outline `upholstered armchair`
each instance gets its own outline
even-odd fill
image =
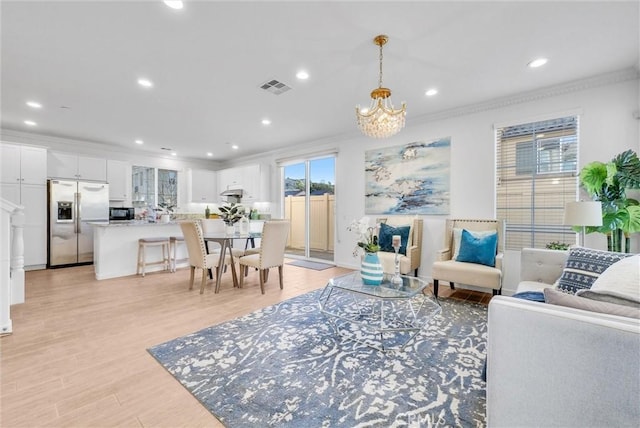
[[[444,248],[436,253],[437,260],[432,266],[432,276],[434,288],[434,294],[437,298],[439,281],[447,281],[453,290],[456,282],[493,290],[494,295],[501,294],[503,271],[502,265],[504,246],[504,224],[502,220],[488,219],[447,219],[444,240]],[[496,240],[494,249],[489,250],[490,244],[492,239]]]
[[[401,248],[401,252],[406,247],[406,254],[399,254],[400,269],[400,273],[404,275],[412,273],[417,277],[421,261],[422,237],[423,233],[423,220],[418,218],[405,216],[392,216],[394,217],[377,218],[376,222],[390,226],[390,228],[385,228],[389,239],[391,235],[397,234],[402,235],[409,227],[408,234],[402,236],[402,243],[407,243]],[[378,254],[384,272],[391,273],[395,273],[395,252],[388,241],[388,245],[381,241],[381,250]],[[380,241],[382,231],[382,225],[378,232]],[[404,228],[404,230],[394,232],[393,229]]]

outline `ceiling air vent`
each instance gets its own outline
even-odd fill
[[[276,95],[279,95],[287,91],[293,89],[284,83],[274,79],[273,79],[261,84],[260,88],[265,90]]]

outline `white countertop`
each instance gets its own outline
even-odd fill
[[[158,222],[153,223],[141,220],[132,220],[128,221],[111,221],[107,223],[105,222],[87,222],[95,227],[130,227],[134,226],[138,227],[153,226],[159,226],[174,225],[179,223],[174,221],[166,222],[168,223]]]

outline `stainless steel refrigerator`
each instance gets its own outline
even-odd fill
[[[48,180],[48,228],[49,232],[48,241],[48,267],[55,267],[67,265],[92,263],[93,259],[93,226],[88,222],[98,222],[109,223],[109,192],[107,183],[75,181],[69,180]]]

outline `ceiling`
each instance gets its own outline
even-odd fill
[[[27,1],[1,3],[1,110],[2,128],[109,144],[121,148],[167,154],[160,148],[171,148],[178,157],[224,161],[302,143],[358,135],[355,119],[355,105],[369,105],[369,92],[378,86],[378,48],[371,40],[378,34],[387,34],[390,40],[384,48],[383,85],[391,89],[394,105],[407,101],[407,125],[426,116],[452,109],[609,72],[639,67],[639,1],[435,2],[349,2],[185,1],[183,10],[172,10],[159,1]],[[273,78],[294,88],[277,96],[259,87]],[[533,70],[525,65],[540,55],[550,60],[545,66]],[[141,76],[152,80],[154,87],[146,90],[136,82]],[[311,75],[306,81],[296,79],[296,72],[303,69]],[[43,104],[39,110],[25,105],[29,99]],[[437,96],[424,96],[428,88],[438,88]],[[267,127],[260,122],[266,117],[272,121]],[[25,125],[24,120],[36,121],[36,126]]]

